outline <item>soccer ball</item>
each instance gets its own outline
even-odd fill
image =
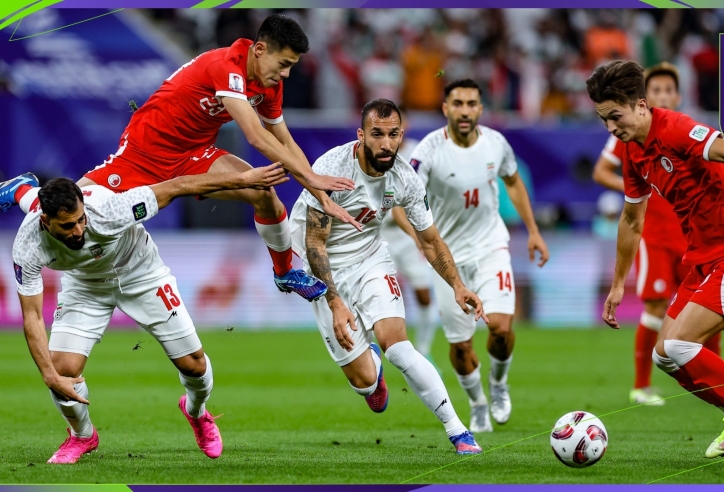
[[[576,468],[588,467],[599,461],[605,453],[608,442],[608,435],[602,421],[590,413],[582,411],[575,411],[566,414],[557,421],[550,435],[550,443],[554,454],[565,465]]]

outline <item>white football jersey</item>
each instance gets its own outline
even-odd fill
[[[450,249],[456,263],[463,264],[482,258],[495,249],[508,246],[509,234],[499,212],[499,193],[497,177],[512,176],[517,170],[517,164],[512,149],[506,140],[499,132],[484,126],[477,126],[478,138],[472,147],[464,148],[456,145],[449,136],[446,127],[436,130],[427,135],[411,154],[410,164],[415,168],[426,187],[432,214],[441,236]]]
[[[330,198],[343,208],[363,226],[363,232],[359,231],[349,224],[333,219],[327,246],[329,260],[331,268],[341,268],[359,263],[376,251],[382,244],[380,232],[382,222],[393,206],[402,206],[414,228],[421,231],[433,226],[432,216],[428,207],[423,184],[409,163],[399,156],[391,170],[379,177],[372,177],[363,172],[356,157],[358,142],[354,141],[332,149],[320,157],[312,167],[317,174],[349,178],[355,182],[356,190],[331,192]],[[306,260],[306,248],[305,243],[307,206],[322,211],[321,204],[305,189],[295,204],[290,217],[293,248],[296,254]]]
[[[154,242],[141,223],[156,215],[158,211],[158,204],[154,192],[148,187],[135,188],[123,193],[116,194],[103,187],[94,185],[82,188],[87,224],[85,231],[85,245],[79,250],[72,250],[50,235],[40,221],[41,210],[31,211],[24,219],[15,238],[12,254],[14,263],[16,284],[18,293],[25,296],[33,296],[43,292],[41,269],[47,267],[54,270],[63,271],[77,279],[92,280],[114,278],[127,273],[145,259],[144,272],[163,265]]]
[[[402,157],[405,160],[409,162],[410,156],[415,147],[419,144],[419,140],[404,138],[398,150],[398,155]],[[383,234],[385,234],[386,230],[392,228],[399,228],[392,217],[391,213],[385,215],[385,219],[383,221]]]

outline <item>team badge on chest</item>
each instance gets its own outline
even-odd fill
[[[386,211],[392,208],[394,204],[394,191],[385,191],[382,203],[382,211]]]

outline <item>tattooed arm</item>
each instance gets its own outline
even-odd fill
[[[422,231],[416,231],[419,240],[422,246],[422,250],[429,262],[440,276],[452,287],[455,293],[456,302],[466,314],[470,312],[468,305],[473,307],[476,316],[476,320],[483,318],[487,324],[488,320],[483,310],[482,302],[476,294],[466,288],[461,280],[456,266],[452,256],[446,243],[442,240],[436,227],[434,225]]]
[[[353,330],[357,329],[355,323],[354,316],[344,303],[337,291],[333,278],[328,256],[326,244],[331,230],[332,218],[322,212],[308,205],[306,219],[306,255],[313,274],[327,285],[327,292],[325,296],[333,315],[333,325],[336,339],[343,349],[351,351],[354,345],[348,326]]]

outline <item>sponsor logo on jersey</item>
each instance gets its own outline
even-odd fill
[[[332,343],[329,337],[325,337],[325,339],[332,353],[336,352],[335,351],[334,345]]]
[[[229,73],[229,88],[234,91],[240,92],[244,92],[244,80],[242,76],[238,74],[234,73]]]
[[[390,191],[385,191],[384,194],[382,205],[382,211],[386,211],[392,208],[394,203],[394,191],[392,190]]]
[[[90,247],[90,252],[91,254],[96,260],[102,257],[104,253],[102,247],[99,245],[94,245]]]
[[[709,128],[701,125],[697,125],[690,131],[689,136],[693,139],[699,141],[703,141],[709,133]]]
[[[670,159],[664,156],[661,159],[661,164],[664,169],[665,170],[669,173],[671,173],[672,172],[674,168],[673,164]]]
[[[419,166],[421,163],[422,162],[416,159],[410,159],[409,163],[413,168],[416,172],[418,170]]]
[[[114,188],[118,187],[121,183],[121,177],[117,174],[111,174],[108,178],[108,184],[113,188]]]
[[[84,197],[93,195],[91,190],[84,190],[83,189],[82,194]]]
[[[22,268],[19,264],[13,263],[14,266],[15,276],[17,283],[21,285],[23,284],[22,277]]]
[[[54,320],[59,320],[62,314],[63,303],[58,303],[54,313]]]
[[[132,212],[135,220],[137,221],[142,219],[146,217],[147,215],[147,211],[146,206],[144,202],[142,202],[132,206]]]
[[[258,94],[248,99],[249,104],[253,107],[257,106],[258,105],[262,102],[264,98],[264,94]]]

